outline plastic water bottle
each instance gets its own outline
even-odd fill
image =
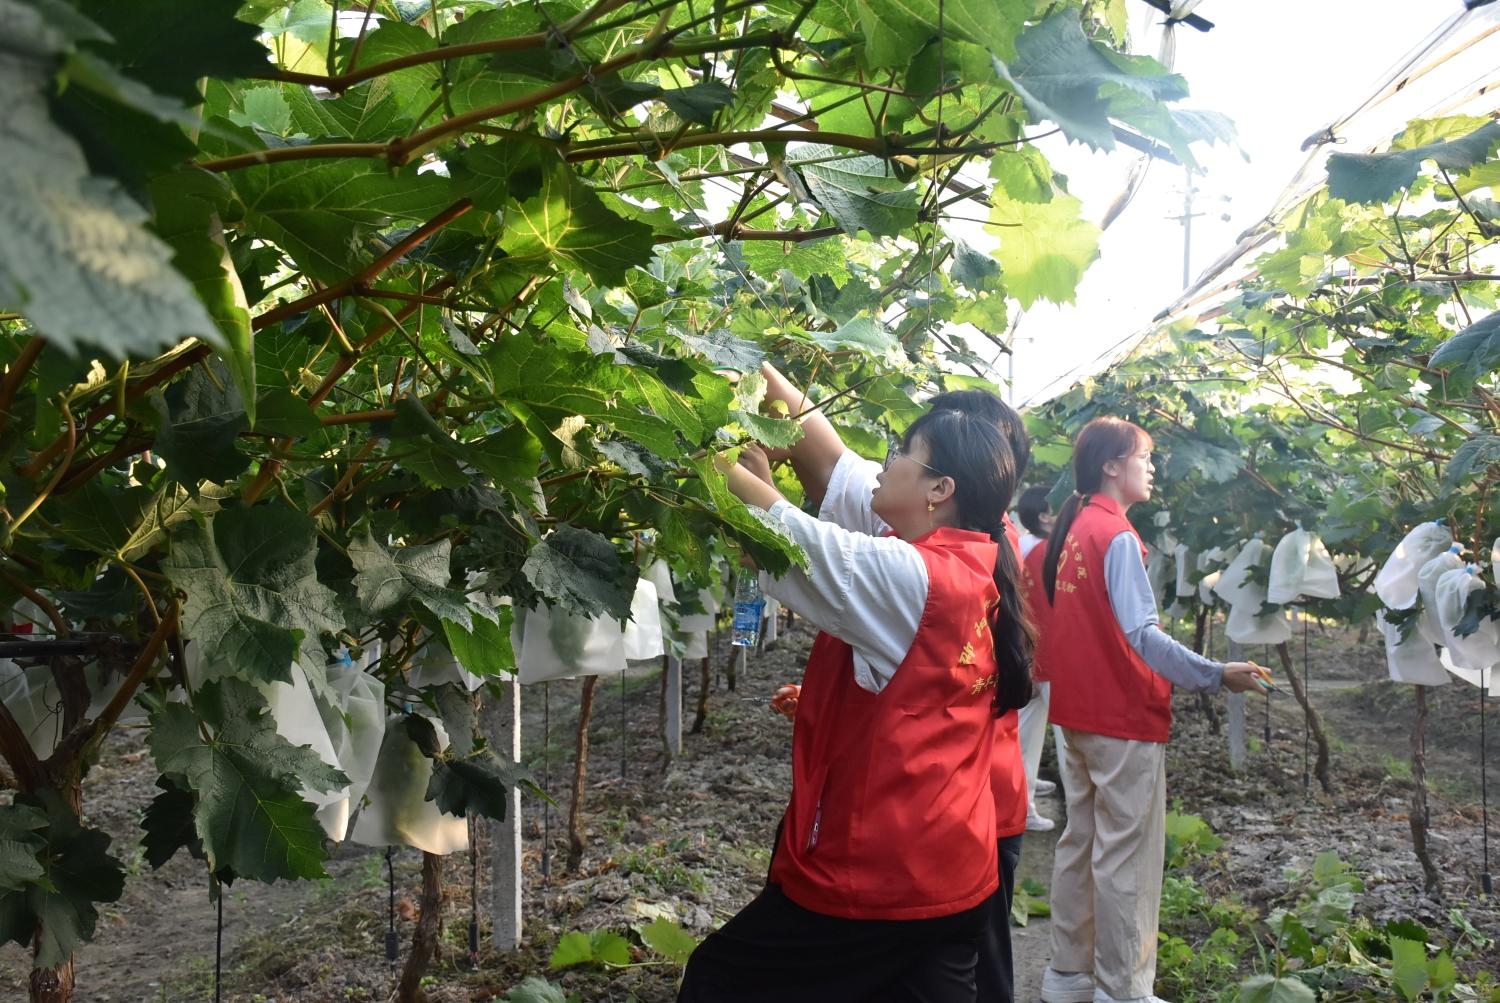
[[[736,585],[733,616],[732,645],[742,647],[754,647],[758,643],[765,604],[765,600],[756,573],[746,573],[740,575]]]

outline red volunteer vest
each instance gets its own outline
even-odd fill
[[[993,695],[996,667],[987,614],[997,595],[992,579],[997,545],[984,534],[943,527],[913,542],[928,571],[928,597],[912,647],[881,694],[870,693],[854,683],[852,647],[824,632],[816,639],[805,671],[793,735],[793,790],[769,876],[794,902],[817,913],[854,919],[911,920],[952,915],[978,905],[994,893],[998,885],[994,804],[990,783],[994,730]]]
[[[997,839],[1018,835],[1024,832],[1028,810],[1028,793],[1018,731],[1018,712],[1012,709],[996,721],[991,773],[991,784],[995,805]],[[1019,561],[1019,537],[1007,514],[1004,520],[1005,535]]]
[[[1048,653],[1048,670],[1052,682],[1050,720],[1067,728],[1124,739],[1166,743],[1171,723],[1171,684],[1155,673],[1131,648],[1116,620],[1107,592],[1104,564],[1108,545],[1123,530],[1138,536],[1113,498],[1095,494],[1081,508],[1066,539],[1059,561],[1049,629],[1055,641]]]
[[[1038,683],[1051,681],[1047,665],[1046,644],[1051,632],[1048,627],[1053,609],[1047,599],[1043,579],[1043,573],[1047,544],[1045,540],[1032,548],[1022,564],[1022,588],[1029,616],[1036,632],[1036,641],[1033,654],[1033,678]]]

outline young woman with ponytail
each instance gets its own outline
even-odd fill
[[[1143,545],[1125,515],[1130,506],[1150,498],[1154,471],[1151,438],[1141,427],[1117,418],[1098,418],[1086,425],[1074,444],[1073,465],[1076,491],[1060,509],[1044,556],[1042,584],[1051,603],[1046,668],[1052,682],[1050,716],[1066,735],[1060,759],[1067,804],[1067,824],[1057,846],[1052,887],[1052,959],[1043,976],[1043,1003],[1163,1003],[1153,992],[1165,835],[1165,746],[1170,730],[1172,685],[1194,690],[1254,691],[1266,670],[1247,662],[1220,663],[1197,655],[1160,630],[1157,609],[1145,571]]]
[[[1014,551],[1004,540],[1003,517],[1018,479],[1012,451],[998,424],[968,407],[942,407],[940,398],[891,447],[884,468],[846,451],[826,418],[814,411],[802,419],[804,434],[788,457],[822,518],[796,510],[773,488],[766,454],[750,448],[726,473],[730,489],[749,505],[766,511],[805,550],[809,567],[762,581],[765,590],[820,628],[796,701],[791,799],[780,826],[765,891],[696,949],[685,971],[679,1001],[849,1001],[974,1001],[978,949],[999,881],[994,797],[990,782],[996,721],[1030,699],[1030,643]],[[806,399],[775,370],[766,366],[769,400],[784,402],[793,415],[807,411]]]

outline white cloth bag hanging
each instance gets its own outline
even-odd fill
[[[404,714],[387,717],[382,742],[367,791],[369,802],[361,809],[350,836],[351,841],[368,846],[406,845],[434,854],[443,855],[467,849],[467,819],[442,813],[434,802],[426,800],[426,791],[432,775],[432,764],[410,737],[404,724]],[[427,717],[436,731],[440,750],[447,747],[448,737],[439,719]]]
[[[1291,639],[1291,629],[1284,612],[1278,611],[1262,615],[1261,610],[1267,598],[1267,589],[1250,579],[1252,571],[1265,565],[1271,556],[1272,548],[1258,537],[1246,541],[1217,584],[1214,591],[1230,605],[1225,631],[1231,641],[1241,644],[1279,644]]]
[[[623,625],[623,643],[626,657],[630,660],[646,660],[659,658],[664,652],[661,617],[658,593],[654,584],[643,575],[638,579],[631,609],[631,619]]]
[[[1439,649],[1415,628],[1410,630],[1405,640],[1401,640],[1399,629],[1387,621],[1383,610],[1376,613],[1376,623],[1384,641],[1388,673],[1393,682],[1430,686],[1445,685],[1449,678],[1440,658]]]
[[[688,633],[679,633],[678,639],[684,646],[683,661],[698,660],[709,656],[709,640],[707,631],[693,631]]]
[[[656,588],[659,604],[676,604],[676,595],[669,568],[665,561],[658,559],[650,564],[641,575]]]
[[[1194,593],[1194,586],[1190,579],[1190,573],[1192,556],[1186,544],[1178,544],[1175,550],[1176,580],[1175,587],[1177,598],[1184,601],[1189,599]]]
[[[291,682],[254,683],[264,697],[277,733],[291,745],[310,748],[325,765],[342,768],[320,710],[309,685],[306,670],[294,661],[289,668]],[[299,795],[318,810],[320,822],[330,837],[336,840],[343,838],[348,819],[349,787],[329,792],[320,792],[304,787]]]
[[[1451,531],[1440,522],[1425,522],[1411,529],[1395,549],[1377,574],[1374,583],[1375,592],[1385,606],[1394,610],[1411,608],[1418,594],[1418,573],[1426,563],[1449,548],[1453,542]]]
[[[1319,537],[1299,527],[1286,535],[1278,542],[1272,554],[1267,598],[1272,604],[1285,605],[1299,598],[1336,599],[1340,594],[1337,572],[1330,555]]]
[[[1482,689],[1486,697],[1495,696],[1497,681],[1496,671],[1494,667],[1481,670],[1471,669],[1458,666],[1453,663],[1447,650],[1443,649],[1441,653],[1441,663],[1444,669],[1453,676],[1471,685]]]
[[[1423,565],[1418,574],[1418,591],[1423,603],[1416,627],[1430,644],[1441,645],[1448,643],[1439,618],[1437,604],[1437,583],[1444,573],[1465,567],[1465,563],[1459,555],[1460,549],[1455,543],[1447,552],[1438,555]]]
[[[698,598],[705,612],[680,615],[677,622],[677,631],[681,634],[712,631],[717,623],[717,614],[720,608],[720,602],[709,589],[699,589]]]
[[[1225,549],[1214,547],[1198,555],[1196,563],[1199,571],[1204,573],[1199,581],[1197,590],[1200,602],[1207,606],[1215,605],[1217,587],[1224,573],[1226,564],[1232,561],[1238,552],[1238,548]]]
[[[613,674],[626,670],[626,658],[623,633],[619,621],[604,617],[589,617],[543,604],[521,616],[519,610],[515,622],[518,629],[513,632],[513,644],[518,652],[518,681],[523,684],[580,676]]]
[[[318,809],[318,819],[333,840],[340,841],[346,837],[351,808],[359,804],[369,786],[385,730],[384,684],[367,670],[380,659],[380,643],[374,641],[357,661],[345,656],[326,667],[328,689],[336,696],[337,704],[318,698],[317,705],[330,738],[340,768],[351,781],[345,798]]]
[[[1158,607],[1164,605],[1166,586],[1173,573],[1172,559],[1157,548],[1148,546],[1148,557],[1146,563],[1146,569],[1149,583]]]
[[[1465,636],[1456,635],[1455,628],[1464,617],[1469,595],[1485,586],[1471,565],[1445,572],[1438,580],[1436,590],[1438,615],[1445,637],[1450,660],[1456,667],[1475,670],[1485,670],[1500,662],[1500,629],[1493,620],[1481,617],[1477,631]]]

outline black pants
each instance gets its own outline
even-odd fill
[[[778,885],[768,884],[758,897],[699,945],[689,960],[677,1003],[975,1003],[975,973],[980,941],[992,909],[990,901],[954,916],[912,921],[853,920],[808,911],[787,898]]]
[[[1019,834],[999,839],[998,848],[1000,889],[990,901],[989,922],[981,940],[976,975],[977,1003],[1013,1003],[1013,962],[1010,932],[1010,914],[1023,836]]]

